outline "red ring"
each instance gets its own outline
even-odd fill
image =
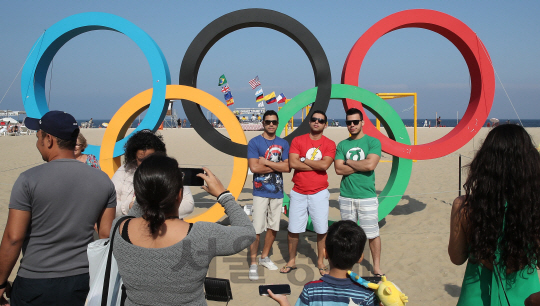
[[[494,73],[490,58],[485,47],[477,36],[466,24],[451,16],[437,11],[422,9],[415,9],[395,13],[381,20],[368,29],[357,41],[349,53],[345,62],[342,74],[342,83],[351,85],[358,86],[360,69],[365,56],[373,44],[382,36],[397,29],[408,28],[422,28],[430,30],[443,36],[455,45],[464,58],[468,66],[471,80],[471,94],[467,109],[462,119],[456,127],[443,137],[430,143],[419,145],[405,145],[390,139],[377,130],[369,120],[365,121],[364,129],[366,133],[380,140],[383,151],[392,155],[409,159],[427,160],[444,156],[456,151],[471,140],[478,132],[487,118],[492,107],[495,89],[495,82]],[[350,99],[345,99],[343,103],[346,110],[355,106],[364,113],[361,103]]]

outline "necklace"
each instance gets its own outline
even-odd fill
[[[180,219],[179,216],[169,216],[165,218],[166,220],[171,219]]]
[[[266,139],[262,134],[261,136],[264,140],[267,145],[268,148],[270,148],[274,143],[276,139],[276,137],[273,138],[275,139],[273,139],[271,144],[269,145],[267,140]]]

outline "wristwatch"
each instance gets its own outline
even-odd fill
[[[302,162],[303,162],[307,159],[305,157],[301,157],[300,160]]]
[[[347,159],[344,160],[344,165],[347,165]]]

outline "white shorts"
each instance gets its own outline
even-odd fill
[[[271,229],[275,231],[279,231],[280,220],[281,216],[281,209],[283,201],[283,198],[275,199],[277,198],[269,198],[254,196],[253,198],[252,215],[253,225],[257,234],[260,234],[268,229]]]
[[[305,232],[308,220],[308,214],[312,221],[314,230],[318,234],[326,234],[328,228],[329,198],[330,194],[328,190],[325,189],[317,193],[308,195],[301,194],[291,190],[290,196],[289,219],[288,231],[292,233],[301,233]]]
[[[368,239],[373,239],[379,236],[378,213],[378,207],[379,205],[377,197],[365,199],[354,199],[340,196],[338,199],[340,207],[341,219],[344,220],[350,220],[356,222],[358,222],[364,231]]]

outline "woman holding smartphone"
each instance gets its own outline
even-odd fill
[[[182,197],[182,172],[176,160],[158,153],[145,158],[136,171],[133,179],[137,205],[141,208],[131,210],[142,212],[133,218],[122,221],[114,238],[113,252],[118,264],[119,272],[123,279],[127,294],[126,305],[206,305],[203,285],[210,262],[216,256],[225,256],[235,254],[248,247],[255,240],[255,231],[248,217],[232,196],[210,170],[204,168],[206,173],[198,174],[207,184],[203,189],[215,197],[223,207],[230,220],[231,227],[208,222],[188,223],[179,217],[178,212]]]
[[[456,198],[452,206],[450,237],[448,249],[451,260],[456,266],[468,261],[458,305],[523,305],[526,298],[533,293],[540,291],[540,285],[537,272],[540,256],[540,154],[535,148],[529,135],[522,126],[507,124],[492,128],[470,165],[469,173],[465,186],[466,195]]]
[[[127,214],[132,207],[135,201],[135,197],[133,185],[133,177],[137,168],[146,157],[157,152],[166,153],[166,147],[162,136],[158,135],[147,129],[134,133],[128,140],[125,145],[125,164],[117,170],[111,179],[115,187],[117,197],[116,218]],[[180,217],[186,217],[192,213],[194,209],[194,201],[190,188],[184,185],[183,192],[183,201],[179,213]]]

